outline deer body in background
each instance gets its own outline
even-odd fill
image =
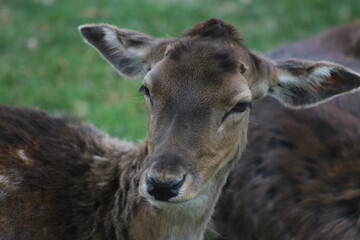
[[[80,33],[122,75],[129,78],[145,75],[140,90],[144,95],[148,113],[148,134],[143,143],[138,146],[115,139],[87,125],[69,120],[63,117],[51,117],[37,110],[2,106],[0,112],[0,239],[126,239],[189,240],[202,238],[222,188],[231,169],[239,159],[247,143],[247,129],[250,113],[250,103],[267,95],[277,98],[285,105],[296,108],[309,107],[360,87],[359,74],[343,66],[329,62],[296,60],[272,61],[246,48],[234,27],[215,18],[198,24],[184,33],[181,37],[172,39],[157,39],[149,35],[104,24],[80,26]]]
[[[353,240],[360,239],[360,92],[355,92],[332,100],[316,107],[297,111],[285,108],[271,98],[266,98],[255,103],[252,113],[253,125],[250,122],[248,147],[230,175],[217,206],[215,221],[219,232],[227,239],[254,240]],[[334,28],[308,40],[281,46],[266,55],[273,59],[301,58],[316,61],[321,59],[331,61],[360,71],[360,22]]]

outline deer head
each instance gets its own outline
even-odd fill
[[[148,135],[147,140],[148,156],[142,171],[139,187],[140,194],[155,206],[163,203],[175,205],[179,203],[199,198],[203,193],[206,186],[218,172],[239,156],[245,147],[251,102],[267,95],[273,96],[289,107],[298,108],[310,107],[333,97],[360,88],[360,75],[342,66],[325,61],[315,62],[292,59],[276,62],[265,58],[247,49],[234,27],[216,19],[211,19],[195,25],[180,37],[171,39],[158,39],[142,33],[105,24],[80,26],[80,32],[89,44],[97,49],[102,56],[125,78],[135,78],[145,75],[139,90],[144,93],[148,114]]]

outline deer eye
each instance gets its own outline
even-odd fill
[[[139,90],[139,92],[143,93],[146,98],[149,99],[151,104],[153,104],[153,103],[150,92],[148,88],[146,86],[142,85]]]
[[[150,98],[151,97],[150,92],[148,88],[146,86],[142,85],[139,90],[139,92],[144,94],[146,96]]]
[[[246,111],[246,109],[252,104],[249,102],[239,102],[239,103],[234,106],[234,108],[229,112],[232,113],[241,113],[245,111]]]
[[[251,102],[243,101],[245,102],[240,102],[235,105],[232,109],[223,116],[222,121],[223,121],[229,116],[232,114],[245,112],[249,106],[250,108],[251,106]]]

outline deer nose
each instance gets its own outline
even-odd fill
[[[185,180],[185,175],[181,178],[167,179],[166,181],[160,180],[159,180],[148,174],[147,175],[146,180],[147,188],[147,192],[157,200],[162,201],[167,201],[173,197],[177,196],[179,193],[180,189],[183,184]]]

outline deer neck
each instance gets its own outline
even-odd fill
[[[200,195],[196,198],[179,204],[179,203],[174,206],[168,203],[161,204],[157,206],[152,205],[146,200],[140,201],[133,219],[130,223],[128,231],[130,240],[151,240],[155,239],[160,240],[199,240],[203,238],[206,227],[210,219],[222,188],[231,169],[235,161],[240,156],[238,156],[230,161],[212,177],[204,187]]]

